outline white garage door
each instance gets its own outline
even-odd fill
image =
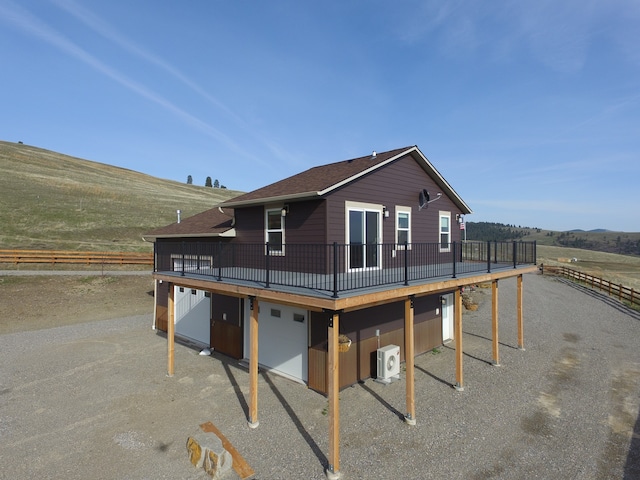
[[[175,311],[175,334],[209,347],[210,341],[210,297],[206,296],[204,291],[180,287],[174,287]]]
[[[260,310],[258,320],[259,326],[258,361],[261,365],[293,379],[306,382],[308,377],[307,327],[308,323],[308,312],[302,309],[264,302],[259,302]],[[250,352],[249,343],[249,328],[245,328],[245,352]],[[245,325],[250,325],[250,311],[247,307],[246,311]]]

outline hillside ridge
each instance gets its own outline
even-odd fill
[[[53,249],[151,251],[152,245],[141,238],[145,232],[175,222],[177,210],[181,210],[182,219],[196,214],[243,193],[235,190],[197,186],[159,178],[129,169],[70,156],[26,144],[0,141],[0,166],[2,170],[0,181],[0,248],[30,248]]]

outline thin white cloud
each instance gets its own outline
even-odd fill
[[[52,0],[52,2],[65,11],[108,40],[116,44],[128,52],[165,71],[188,87],[216,107],[222,110],[228,115],[232,117],[239,123],[243,123],[243,121],[239,116],[220,101],[202,88],[185,75],[179,70],[160,57],[146,50],[128,38],[117,31],[90,11],[71,0]]]
[[[224,144],[232,150],[254,161],[262,163],[264,162],[243,149],[225,134],[213,126],[180,108],[168,100],[101,61],[50,27],[39,19],[17,5],[11,4],[10,8],[0,4],[0,19],[37,38],[82,62],[131,91],[162,107],[192,127],[201,131]]]
[[[295,156],[287,152],[281,147],[249,127],[244,118],[200,86],[181,71],[164,59],[144,48],[121,33],[90,11],[72,0],[50,0],[57,6],[68,13],[106,39],[120,47],[128,53],[134,55],[164,71],[182,83],[209,103],[223,112],[247,133],[267,147],[270,152],[277,157],[290,163],[295,163]]]

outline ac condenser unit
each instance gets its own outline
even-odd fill
[[[399,379],[400,365],[400,347],[396,345],[388,345],[377,350],[377,381],[384,383],[390,383],[392,380]]]

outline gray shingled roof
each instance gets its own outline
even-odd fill
[[[232,226],[233,209],[225,208],[222,212],[216,207],[184,219],[179,223],[174,223],[167,226],[156,229],[144,235],[145,240],[152,241],[156,238],[187,237],[228,236],[234,236],[231,232],[233,225]]]
[[[425,171],[442,189],[444,194],[451,198],[464,214],[473,213],[469,207],[435,168],[416,146],[411,146],[315,167],[290,177],[240,196],[235,197],[220,204],[226,207],[236,207],[266,204],[272,202],[299,200],[319,197],[370,172],[406,155],[411,155],[421,166]]]
[[[406,147],[385,152],[352,159],[315,167],[272,184],[223,202],[221,206],[244,206],[254,204],[261,204],[273,201],[308,198],[318,196],[331,189],[359,176],[364,173],[381,165],[413,147]]]
[[[230,215],[233,215],[233,207],[240,207],[266,204],[272,202],[317,198],[397,159],[405,155],[411,155],[442,189],[444,194],[451,198],[465,215],[473,212],[416,146],[411,146],[385,152],[374,154],[315,167],[277,182],[223,202],[219,206],[224,208],[226,215],[220,212],[217,207],[168,226],[154,230],[144,236],[149,239],[174,237],[221,236],[234,236]]]

